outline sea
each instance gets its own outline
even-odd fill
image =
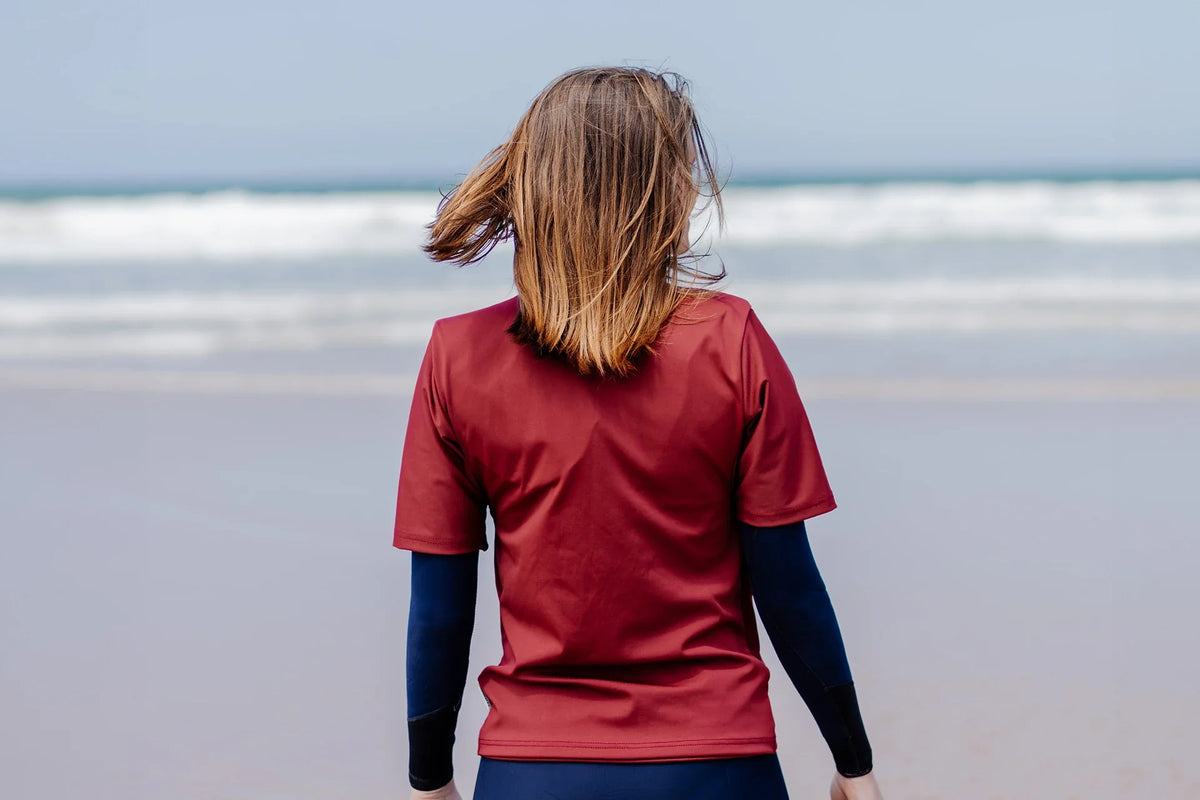
[[[797,380],[922,378],[1079,379],[1101,386],[1129,380],[1156,381],[1154,391],[1192,391],[1170,382],[1200,377],[1200,175],[890,178],[795,180],[777,177],[728,184],[724,189],[725,225],[720,225],[711,202],[702,201],[692,222],[696,270],[726,275],[713,286],[748,298],[775,337],[789,341]],[[66,189],[10,189],[0,192],[0,367],[9,371],[34,364],[195,370],[218,367],[255,371],[389,373],[395,349],[421,348],[433,320],[512,297],[511,250],[501,245],[483,263],[462,267],[428,261],[419,248],[449,182],[382,184],[228,184]]]

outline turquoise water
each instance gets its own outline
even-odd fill
[[[203,193],[233,189],[262,193],[323,193],[392,191],[405,192],[437,191],[454,185],[466,173],[453,173],[439,176],[298,179],[226,178],[207,180],[156,180],[95,182],[86,183],[48,182],[38,184],[0,183],[0,199],[30,200],[80,196],[93,197],[142,195],[169,192]],[[758,172],[729,176],[727,185],[733,187],[769,187],[815,185],[945,182],[964,183],[983,181],[1015,182],[1046,181],[1061,183],[1104,181],[1128,182],[1194,180],[1200,179],[1200,166],[1150,169],[1053,169],[1047,170],[1025,169],[933,172],[907,171],[864,173],[824,173]]]

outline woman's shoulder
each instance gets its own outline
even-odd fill
[[[460,313],[437,318],[433,326],[444,335],[455,337],[470,337],[479,333],[482,329],[492,327],[501,322],[505,328],[513,321],[519,308],[519,297],[513,296],[487,306]]]
[[[706,292],[689,295],[681,305],[685,311],[676,318],[681,322],[717,321],[723,329],[740,334],[752,311],[752,306],[749,300],[739,295],[722,290],[707,290]]]
[[[751,305],[750,301],[743,297],[723,290],[712,292],[711,299],[728,307],[732,310],[744,316],[751,310]]]

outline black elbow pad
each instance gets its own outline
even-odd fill
[[[459,705],[453,704],[408,720],[409,742],[409,780],[412,788],[424,791],[431,791],[445,786],[453,778],[453,748]]]

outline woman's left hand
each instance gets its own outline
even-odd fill
[[[415,789],[412,789],[411,800],[464,800],[455,785],[454,781],[452,778],[449,783],[439,789],[427,791]]]

